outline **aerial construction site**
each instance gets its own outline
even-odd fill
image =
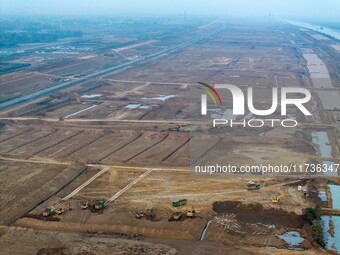
[[[192,18],[181,19],[121,18],[64,21],[60,26],[69,31],[81,31],[82,35],[72,36],[48,42],[22,43],[10,46],[2,45],[2,69],[0,77],[0,254],[264,254],[337,254],[339,250],[339,205],[340,123],[340,40],[321,32],[287,21],[267,17],[254,22]],[[288,106],[286,116],[282,116],[279,107],[270,116],[277,124],[252,127],[250,120],[264,118],[246,110],[244,115],[232,116],[233,101],[229,91],[218,90],[223,102],[222,108],[208,96],[207,115],[201,115],[202,84],[232,84],[246,93],[248,87],[254,88],[255,109],[270,109],[273,89],[296,87],[310,91],[312,99],[303,105],[313,114],[309,117],[292,105]],[[212,119],[239,121],[250,125],[232,127],[228,125],[212,126]],[[232,167],[236,172],[203,171],[208,165]],[[265,167],[288,166],[290,171],[266,172]],[[280,124],[286,118],[296,122],[296,126],[287,127]],[[258,170],[245,173],[238,171],[246,166]]]

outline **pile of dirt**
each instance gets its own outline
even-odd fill
[[[279,226],[293,228],[302,228],[305,222],[303,215],[297,215],[294,213],[289,213],[281,209],[277,209],[273,208],[267,209],[258,203],[246,205],[238,201],[220,201],[218,202],[214,202],[213,207],[214,211],[220,214],[235,214],[237,220],[249,223],[254,223],[273,224]]]
[[[43,248],[39,250],[36,254],[37,255],[66,255],[66,252],[64,248]]]
[[[68,231],[75,232],[88,232],[95,233],[99,232],[104,233],[116,233],[130,235],[140,235],[150,237],[157,237],[177,239],[188,240],[194,240],[195,238],[191,233],[170,228],[153,228],[151,225],[146,227],[134,226],[128,225],[106,224],[82,224],[70,222],[63,222],[43,221],[31,218],[24,217],[16,221],[15,225],[18,226],[37,229],[46,230]]]
[[[31,218],[40,220],[49,221],[60,221],[60,218],[51,216],[45,217],[40,214],[39,215],[35,214],[28,214],[24,217]]]
[[[84,252],[77,253],[73,253],[69,251],[65,248],[42,248],[35,254],[38,255],[94,255],[94,253],[84,251]]]

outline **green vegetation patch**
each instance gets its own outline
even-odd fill
[[[306,132],[302,130],[299,130],[295,132],[295,136],[297,137],[301,137],[306,141],[311,142],[312,140],[312,136]]]
[[[31,65],[26,63],[22,63],[4,62],[0,62],[0,74],[4,74],[16,71],[16,70],[25,68],[30,66]]]
[[[307,208],[306,211],[306,218],[308,222],[312,227],[314,235],[314,239],[318,244],[324,248],[326,244],[325,243],[323,235],[323,230],[321,222],[321,210],[319,206],[317,206],[313,208]]]

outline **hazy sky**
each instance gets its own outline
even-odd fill
[[[264,15],[270,13],[277,16],[285,17],[287,16],[305,18],[311,18],[327,20],[336,20],[340,21],[340,0],[0,0],[0,12],[8,14],[74,14],[87,15],[91,14],[96,15],[100,14],[105,15],[129,14],[134,15],[159,15],[170,14],[181,15],[186,11],[188,15],[209,15],[229,17],[241,16],[246,17]]]

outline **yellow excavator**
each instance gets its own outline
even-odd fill
[[[85,210],[88,209],[93,209],[98,210],[102,209],[106,206],[105,201],[106,200],[102,199],[100,200],[92,200],[86,201],[81,204],[81,209]]]
[[[66,206],[65,204],[55,210],[55,213],[58,215],[62,215],[65,211],[67,209],[71,210],[70,204],[69,202]]]
[[[89,207],[88,202],[83,202],[81,205],[81,209],[85,210],[86,209]]]
[[[187,217],[193,218],[194,217],[196,212],[193,207],[194,206],[191,206],[191,210],[190,208],[187,212]]]
[[[66,209],[64,205],[63,206],[56,209],[55,212],[57,215],[61,215],[65,212],[65,208]]]
[[[84,201],[81,205],[81,209],[85,209],[84,210],[89,208],[90,207],[94,207],[95,203],[95,201],[94,200],[90,200],[88,201]]]
[[[174,208],[169,206],[169,210],[170,208],[172,212],[172,215],[170,219],[168,220],[174,220],[176,221],[187,218],[194,218],[196,216],[197,210],[196,212],[192,205],[191,208],[186,210],[184,209],[182,210],[178,210]]]
[[[277,196],[277,198],[272,200],[272,203],[280,203],[281,199],[286,195],[283,194],[281,194]]]
[[[169,218],[169,221],[177,221],[181,219],[183,215],[183,212],[180,210],[178,210],[174,208],[169,205],[167,206],[172,212],[171,218]]]

